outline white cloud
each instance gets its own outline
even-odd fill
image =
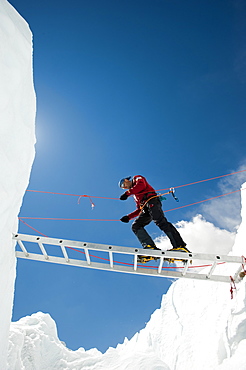
[[[231,231],[235,231],[241,222],[240,210],[241,206],[240,201],[240,192],[236,192],[210,201],[203,204],[199,206],[199,212],[208,220],[212,222],[219,227],[224,228]],[[237,190],[241,189],[241,184],[246,181],[246,172],[242,172],[234,175],[225,177],[220,180],[218,184],[219,194],[225,194]],[[242,164],[236,171],[230,171],[235,172],[245,170],[246,165]],[[215,195],[213,194],[211,197]]]
[[[176,226],[180,233],[182,237],[187,244],[188,249],[192,252],[201,253],[219,254],[223,254],[227,255],[231,250],[234,243],[235,237],[235,233],[216,227],[210,222],[206,221],[201,215],[197,215],[189,222],[185,221],[181,221],[176,224]],[[165,250],[170,249],[171,246],[169,240],[166,236],[161,236],[155,240],[157,247]]]

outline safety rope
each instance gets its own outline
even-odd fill
[[[120,198],[108,197],[99,196],[85,195],[77,194],[63,193],[46,191],[38,190],[34,190],[28,189],[25,191],[29,192],[42,193],[48,194],[59,195],[74,196],[79,198],[79,200],[84,197],[87,198],[92,198],[117,200]],[[246,171],[246,169],[244,170],[238,171],[231,173],[214,177],[185,184],[176,186],[173,188],[179,188],[194,185],[200,183],[210,181],[216,179],[222,178],[224,177],[233,175],[241,173]],[[155,191],[164,191],[169,189],[171,188],[167,188],[163,189],[158,189]]]
[[[18,217],[19,220],[24,224],[36,232],[46,237],[47,237],[47,236],[36,229],[24,221],[23,222],[22,218]]]
[[[226,193],[213,197],[203,200],[196,202],[186,205],[182,206],[167,210],[164,211],[167,212],[183,208],[187,207],[201,203],[219,198],[225,196],[238,192],[242,190],[245,190],[246,188],[242,188],[244,189],[238,189],[234,191]]]
[[[116,221],[121,221],[117,219],[86,219],[78,218],[80,219],[64,218],[54,218],[48,217],[50,218],[40,217],[26,217],[22,216],[19,218],[24,219],[43,220],[70,221],[111,221],[115,222]],[[187,207],[191,206],[219,198],[225,196],[238,192],[242,190],[246,190],[246,188],[242,188],[244,189],[240,189],[230,192],[226,193],[213,197],[196,202],[185,205],[178,207],[166,210],[164,210],[165,213]],[[170,192],[166,193],[160,194],[148,199],[146,202],[146,203],[151,199],[155,197],[158,197],[162,195],[168,194]],[[145,205],[144,203],[144,205],[143,208]]]
[[[233,290],[237,291],[236,290],[235,280],[231,277],[233,276],[230,276],[231,281],[230,285],[231,283],[230,291],[231,295],[231,299],[233,299]]]
[[[44,220],[61,221],[97,221],[101,222],[110,221],[119,221],[121,220],[115,219],[89,219],[77,218],[79,219],[73,218],[62,218],[40,217],[28,217],[20,216],[19,219],[25,219],[40,220]]]
[[[227,174],[214,177],[198,181],[189,183],[183,185],[175,186],[175,188],[179,188],[193,185],[200,183],[209,181],[221,178],[228,176],[229,176],[241,173],[246,171],[246,169],[244,170],[242,170]],[[157,191],[161,191],[169,189],[167,188],[165,189],[160,189]]]
[[[62,195],[78,197],[80,199],[84,197],[86,198],[90,198],[107,199],[117,200],[120,198],[109,197],[97,196],[93,196],[77,194],[64,193],[56,192],[45,191],[39,190],[34,190],[28,189],[25,191],[29,192],[40,193],[56,195]]]

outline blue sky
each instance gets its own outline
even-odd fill
[[[34,36],[34,79],[37,98],[36,143],[36,156],[28,189],[117,198],[122,193],[117,184],[122,177],[137,174],[143,174],[156,189],[163,189],[233,172],[245,164],[246,127],[245,123],[246,73],[246,28],[245,23],[246,7],[243,1],[218,0],[214,1],[151,0],[101,1],[74,0],[67,2],[53,0],[40,2],[14,0],[10,2],[29,24]],[[151,278],[104,272],[19,260],[13,320],[38,311],[48,312],[56,320],[60,339],[65,341],[70,349],[95,347],[102,351],[130,337],[144,326],[153,311],[159,307],[162,295],[167,290],[170,283],[165,279]],[[117,219],[133,210],[135,206],[132,198],[123,203],[117,200],[93,199],[95,206],[92,210],[88,199],[82,199],[78,205],[76,197],[31,193],[26,193],[20,215],[28,217],[47,217]],[[32,226],[48,236],[70,239],[127,246],[139,246],[129,226],[119,222],[59,221],[25,220]],[[216,181],[178,189],[179,206],[199,201],[221,193]],[[188,220],[200,210],[199,206],[172,211],[166,214],[170,221]],[[170,196],[164,205],[164,210],[176,207],[176,203]],[[148,228],[154,237],[161,234],[154,225]],[[20,233],[33,233],[29,228],[20,224]]]

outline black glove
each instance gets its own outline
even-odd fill
[[[120,200],[126,200],[128,197],[129,196],[125,193],[127,192],[123,193],[120,197]]]
[[[128,223],[129,221],[129,216],[125,215],[127,216],[124,216],[119,220],[125,223]]]

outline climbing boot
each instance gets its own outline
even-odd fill
[[[186,246],[178,246],[180,247],[175,247],[167,251],[177,252],[176,251],[178,252],[191,253]],[[177,258],[179,259],[173,258],[164,258],[164,261],[167,261],[169,264],[174,263],[177,261],[182,261],[184,263],[188,262],[187,261],[187,259],[183,259]],[[189,262],[192,263],[192,261]]]
[[[137,262],[140,263],[146,263],[152,260],[158,260],[158,258],[157,257],[147,256],[142,255],[138,256]],[[149,245],[145,245],[143,249],[148,249],[157,250],[161,250],[158,248],[154,245],[155,246]]]

